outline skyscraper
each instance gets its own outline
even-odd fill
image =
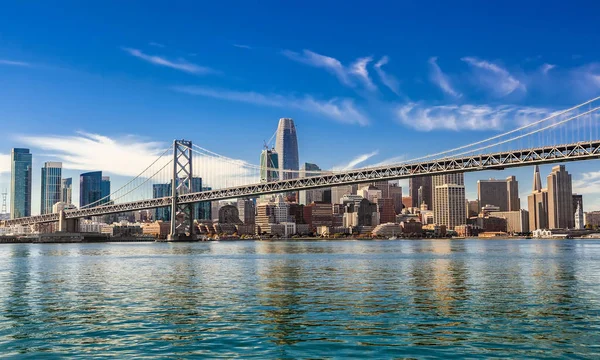
[[[538,165],[536,165],[534,169],[533,188],[532,194],[528,196],[529,227],[530,232],[537,229],[548,229],[548,189],[542,189],[541,178]]]
[[[279,156],[279,170],[299,170],[299,164],[298,145],[295,125],[291,118],[281,118],[279,121],[276,137],[276,143],[275,147],[276,151]],[[280,179],[298,178],[297,174],[293,173],[286,173],[280,172]]]
[[[550,229],[572,229],[574,226],[574,217],[571,176],[566,170],[564,165],[553,166],[551,174],[547,178],[548,200],[548,223]]]
[[[253,199],[243,198],[239,198],[237,201],[237,205],[239,217],[242,222],[246,225],[255,225],[255,203]]]
[[[299,192],[299,203],[303,205],[308,205],[313,202],[320,202],[325,201],[323,197],[325,189],[312,189],[310,190],[303,190]],[[309,163],[304,163],[300,171],[300,177],[309,177],[318,175],[321,170],[319,166],[315,164]]]
[[[103,172],[99,171],[84,173],[80,175],[80,200],[79,198],[80,208],[81,208],[90,204],[94,204],[93,206],[99,205],[98,201],[102,198],[103,189],[102,184],[102,173]]]
[[[432,176],[421,176],[419,177],[414,177],[409,179],[409,195],[412,199],[412,207],[419,208],[424,201],[431,210],[433,207],[433,200]],[[418,196],[420,192],[421,196]]]
[[[171,183],[166,184],[153,184],[153,198],[159,198],[172,196]],[[170,221],[171,217],[171,209],[170,205],[165,207],[157,208],[154,211],[154,220]]]
[[[29,151],[29,149],[17,148],[13,148],[11,152],[11,186],[10,199],[11,219],[29,216],[31,215],[31,192],[32,170],[32,155]]]
[[[260,161],[260,182],[266,182],[277,181],[279,178],[277,170],[271,170],[279,168],[279,159],[278,154],[275,150],[271,149],[265,149],[261,152]]]
[[[60,201],[65,203],[66,204],[72,204],[72,178],[65,178],[61,180],[61,199]]]
[[[101,187],[101,196],[102,200],[101,204],[106,204],[110,202],[111,185],[109,176],[102,176]]]
[[[508,189],[506,181],[502,180],[490,179],[488,180],[481,180],[477,181],[477,188],[479,203],[479,209],[487,205],[493,205],[499,207],[499,211],[507,211],[508,203]]]
[[[43,214],[52,213],[52,208],[54,204],[61,201],[62,169],[62,162],[46,162],[41,170],[41,192],[40,213]]]
[[[506,178],[506,183],[508,192],[507,197],[508,202],[507,207],[507,211],[517,211],[521,210],[520,198],[519,197],[518,182],[515,176],[510,176]]]
[[[466,210],[465,205],[466,203],[464,181],[464,173],[456,173],[454,174],[437,175],[432,177],[433,195],[433,202],[434,220],[437,225],[446,225],[448,230],[454,230],[455,226],[466,224]]]

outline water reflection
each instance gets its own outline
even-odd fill
[[[81,357],[100,353],[116,357],[193,357],[319,358],[326,353],[341,357],[371,356],[380,358],[421,357],[434,353],[442,357],[487,357],[494,355],[509,357],[590,357],[599,356],[600,299],[600,241],[477,241],[421,240],[417,241],[367,241],[229,242],[186,244],[115,244],[7,245],[0,247],[0,345],[3,355],[26,353],[36,358],[44,354]]]

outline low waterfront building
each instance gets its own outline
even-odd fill
[[[142,229],[142,234],[152,236],[158,239],[166,239],[170,232],[170,222],[159,221],[155,221],[155,222],[143,224]]]
[[[411,219],[406,221],[402,221],[400,224],[402,228],[402,230],[404,234],[416,234],[418,235],[423,233],[423,227],[422,222],[414,219]]]
[[[372,235],[375,236],[383,236],[387,237],[398,236],[403,233],[403,230],[400,224],[390,222],[390,223],[381,224],[375,227],[372,231]]]
[[[489,217],[505,218],[506,222],[506,231],[509,233],[525,233],[529,232],[529,211],[521,209],[517,211],[495,212],[489,213]]]

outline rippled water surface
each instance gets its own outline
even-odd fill
[[[412,241],[250,242],[98,244],[30,244],[0,245],[0,356],[5,357],[44,356],[182,358],[192,357],[319,358],[367,357],[372,358],[473,357],[600,358],[600,240],[533,241],[422,240]]]

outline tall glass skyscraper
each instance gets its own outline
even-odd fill
[[[168,197],[172,196],[172,188],[171,186],[172,182],[165,184],[153,184],[153,198],[157,198]],[[155,209],[154,220],[170,221],[171,217],[171,207],[163,207]],[[191,185],[191,192],[196,192],[205,191],[202,185],[202,177],[193,177]],[[194,219],[203,219],[203,206],[206,202],[201,203],[197,203],[193,205],[193,214]]]
[[[31,216],[31,191],[32,169],[32,155],[28,149],[18,148],[13,148],[11,152],[11,186],[10,199],[11,219],[22,217]]]
[[[62,171],[62,162],[46,162],[41,170],[41,202],[40,213],[45,214],[52,213],[52,208],[56,203],[61,201]]]
[[[72,204],[72,178],[63,178],[61,182],[61,202],[63,202],[66,204]]]
[[[260,182],[269,182],[278,180],[278,171],[269,169],[279,169],[279,160],[277,152],[274,150],[265,149],[261,152],[260,163]]]
[[[110,177],[108,176],[102,176],[101,187],[101,198],[104,199],[101,203],[106,204],[110,203],[110,198],[111,188]]]
[[[93,172],[84,173],[80,175],[80,197],[79,201],[80,205],[80,208],[96,202],[102,198],[102,171],[97,171]]]
[[[295,125],[291,118],[281,118],[279,121],[276,137],[276,143],[275,148],[279,158],[279,170],[299,170],[299,164],[298,145]],[[287,173],[281,173],[280,178],[281,180],[298,177],[297,173],[285,174]]]

